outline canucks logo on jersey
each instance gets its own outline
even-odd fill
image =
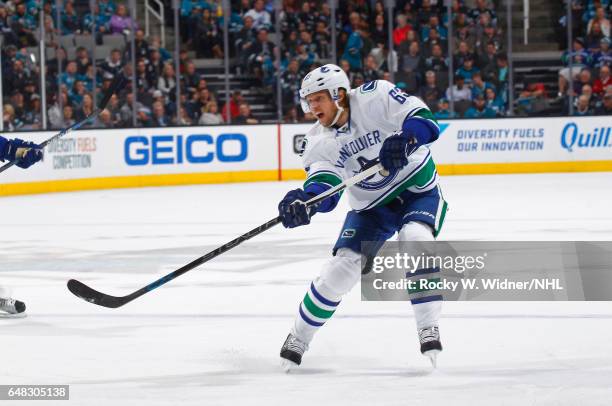
[[[362,85],[359,89],[361,93],[373,92],[376,89],[377,81],[372,81]]]
[[[399,172],[398,170],[392,170],[388,176],[384,176],[377,174],[371,176],[367,178],[355,185],[355,186],[365,190],[376,190],[384,188],[395,180]],[[376,159],[369,160],[366,158],[361,156],[356,159],[361,166],[361,171],[354,173],[356,174],[376,164]],[[378,178],[378,180],[374,179]]]

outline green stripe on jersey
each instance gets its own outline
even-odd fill
[[[443,205],[440,214],[436,219],[437,223],[436,229],[434,231],[434,237],[437,237],[440,232],[442,228],[448,207],[447,202],[442,199]]]
[[[386,205],[394,199],[400,194],[410,187],[414,186],[423,187],[429,183],[436,173],[436,168],[435,164],[430,156],[425,165],[409,178],[399,185],[380,203],[376,205],[377,207]]]
[[[304,184],[305,189],[309,184],[317,182],[318,183],[324,183],[334,187],[341,183],[342,179],[336,175],[331,172],[323,172],[313,175],[315,176],[310,177],[306,180]]]
[[[325,310],[319,307],[313,302],[308,293],[307,293],[304,298],[303,302],[307,310],[314,316],[323,319],[329,319],[333,314],[336,310],[328,311],[330,310]]]
[[[423,108],[422,108],[412,115],[412,117],[419,117],[431,121],[439,128],[438,122],[437,121],[431,111],[427,109]]]

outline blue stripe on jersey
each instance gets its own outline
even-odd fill
[[[311,290],[316,299],[320,301],[322,303],[328,306],[337,307],[340,303],[340,301],[336,302],[327,299],[320,294],[315,288],[314,283],[311,283]]]
[[[443,299],[442,295],[432,295],[434,296],[429,296],[423,297],[416,299],[410,300],[413,305],[425,303],[435,301],[442,301]]]
[[[413,117],[409,117],[405,119],[402,125],[402,131],[405,136],[412,134],[418,141],[417,148],[422,145],[431,143],[438,139],[439,129],[433,122],[421,117],[415,116]]]
[[[299,309],[299,313],[303,320],[308,324],[315,327],[320,327],[324,325],[324,323],[315,322],[308,317],[306,315],[302,309],[302,304],[300,304]]]

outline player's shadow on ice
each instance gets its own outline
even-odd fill
[[[314,368],[314,367],[301,366],[286,373],[289,375],[324,375],[348,377],[387,377],[410,378],[424,377],[432,374],[434,370],[431,368],[409,369],[400,367],[394,368],[362,368],[356,365],[354,369],[327,367]]]

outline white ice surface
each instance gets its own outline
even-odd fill
[[[28,304],[28,318],[0,321],[0,384],[71,384],[71,401],[56,404],[93,405],[390,405],[609,405],[612,400],[612,306],[611,302],[527,303],[445,303],[440,326],[444,349],[433,372],[419,350],[410,304],[361,302],[358,287],[348,295],[332,320],[316,336],[299,371],[286,376],[279,367],[278,352],[307,287],[329,254],[347,208],[342,204],[334,213],[315,216],[312,226],[291,230],[277,227],[119,310],[100,308],[75,298],[65,287],[66,280],[74,277],[104,292],[125,295],[275,216],[277,202],[287,190],[298,186],[297,182],[133,189],[0,198],[0,284],[12,286],[15,296]],[[450,208],[441,238],[449,240],[612,240],[612,174],[608,173],[445,177],[442,183]]]

